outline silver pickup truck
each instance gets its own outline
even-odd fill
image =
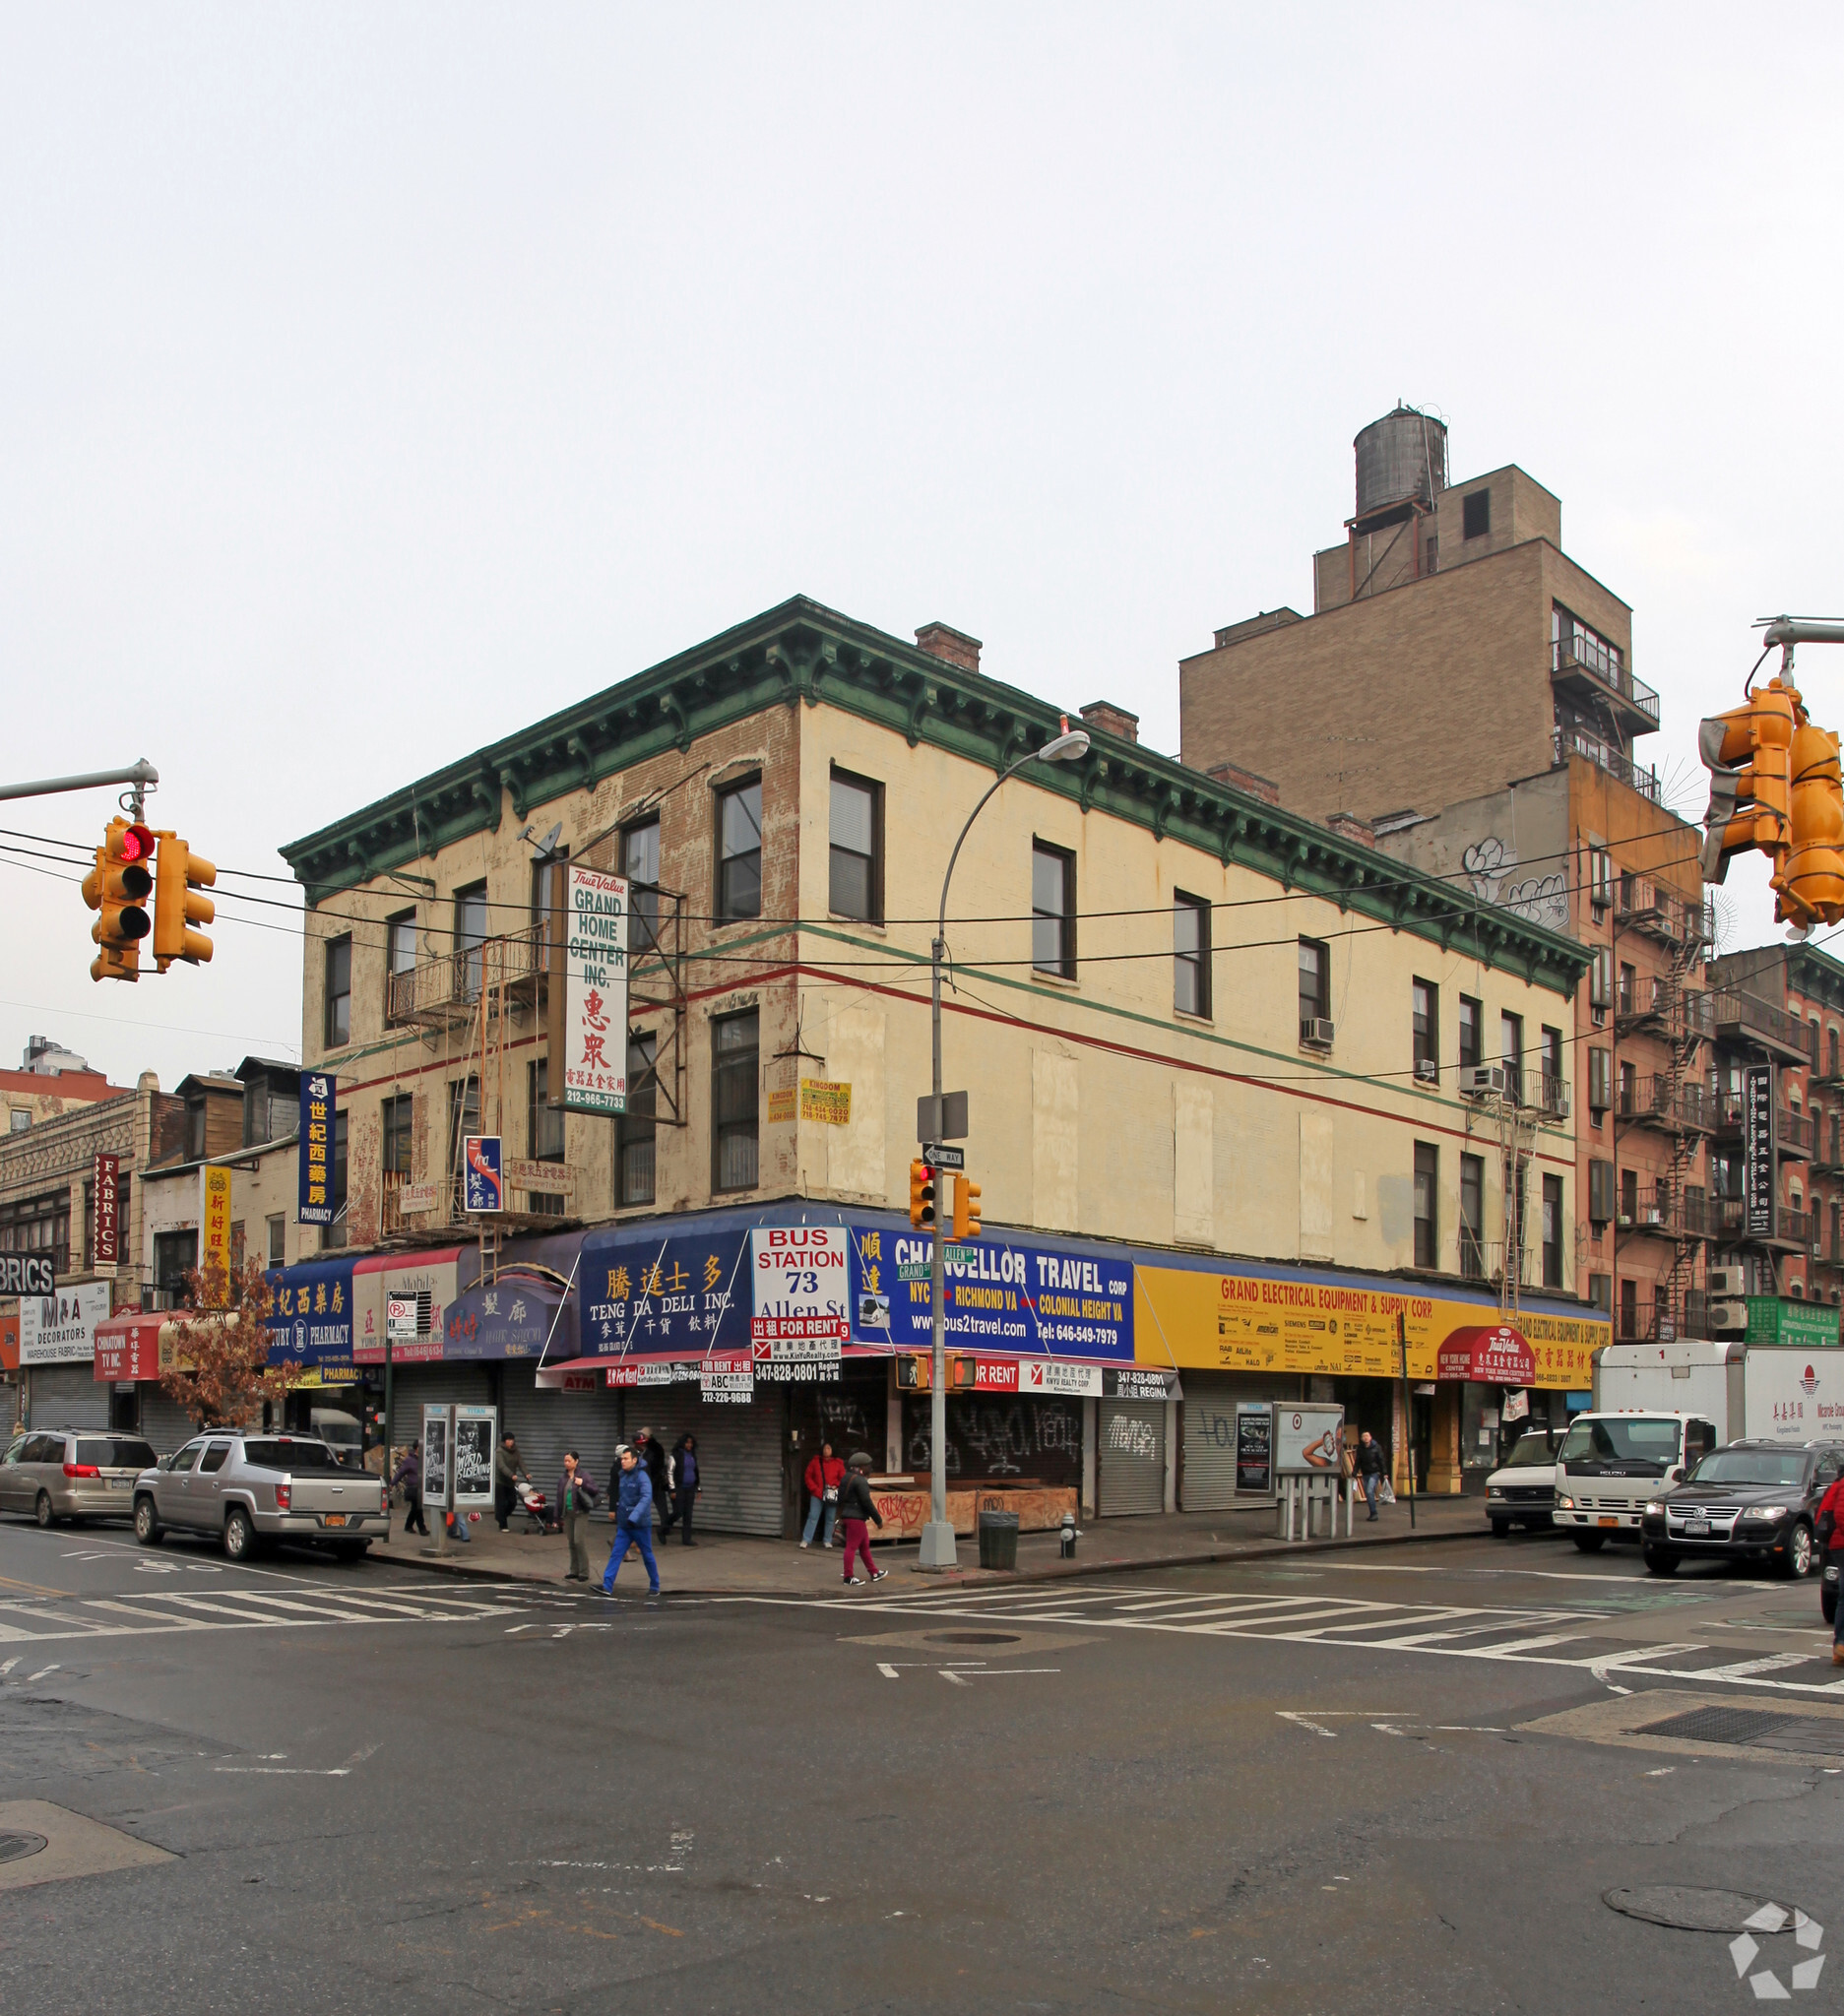
[[[227,1558],[240,1561],[279,1542],[330,1548],[342,1560],[355,1560],[364,1554],[372,1538],[388,1539],[389,1514],[385,1488],[378,1479],[341,1467],[333,1449],[319,1439],[283,1434],[219,1431],[202,1434],[135,1479],[134,1521],[137,1538],[145,1546],[158,1544],[167,1530],[219,1534]]]

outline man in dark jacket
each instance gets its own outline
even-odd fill
[[[408,1538],[413,1531],[424,1538],[430,1538],[422,1505],[422,1478],[419,1446],[413,1441],[408,1448],[392,1477],[392,1486],[403,1486],[407,1516],[403,1535]]]
[[[870,1551],[867,1521],[881,1527],[882,1522],[869,1489],[868,1475],[871,1467],[869,1455],[856,1451],[849,1459],[849,1476],[840,1495],[839,1508],[845,1539],[844,1583],[856,1586],[855,1557],[861,1550],[869,1581],[883,1580],[889,1571],[876,1568]]]
[[[577,1452],[566,1451],[555,1503],[569,1549],[569,1566],[564,1580],[586,1582],[590,1579],[587,1547],[589,1516],[597,1497],[596,1488],[581,1466]]]
[[[493,1464],[495,1516],[501,1533],[507,1532],[508,1520],[517,1500],[516,1479],[524,1472],[515,1437],[510,1430],[505,1430]]]
[[[653,1497],[651,1480],[634,1448],[623,1444],[617,1454],[617,1485],[613,1500],[615,1519],[614,1540],[602,1582],[604,1595],[612,1596],[614,1582],[630,1545],[637,1546],[649,1575],[650,1595],[660,1595],[659,1574],[652,1544],[652,1515]]]
[[[1380,1444],[1367,1429],[1362,1432],[1357,1457],[1358,1474],[1368,1505],[1367,1520],[1377,1520],[1377,1494],[1388,1472],[1388,1460]]]
[[[671,1520],[671,1499],[668,1458],[664,1447],[648,1428],[642,1427],[636,1433],[634,1445],[638,1457],[646,1471],[652,1490],[654,1506],[662,1522],[662,1537],[669,1528]]]

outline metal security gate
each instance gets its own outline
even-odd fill
[[[195,1422],[182,1407],[168,1397],[158,1382],[142,1381],[139,1387],[139,1432],[162,1455],[175,1451],[198,1432]]]
[[[501,1376],[501,1426],[516,1436],[520,1458],[533,1483],[554,1502],[566,1450],[574,1449],[597,1492],[606,1494],[616,1461],[615,1448],[622,1439],[623,1395],[601,1385],[588,1392],[567,1392],[536,1388],[536,1362],[507,1362]]]
[[[1238,1400],[1255,1397],[1244,1382],[1186,1371],[1184,1378],[1182,1464],[1180,1494],[1182,1511],[1228,1510],[1236,1504],[1236,1420]]]
[[[1099,1405],[1098,1513],[1101,1517],[1156,1513],[1163,1511],[1166,1463],[1166,1403],[1162,1401],[1102,1400]]]
[[[91,1361],[35,1365],[27,1368],[31,1384],[31,1412],[29,1425],[38,1429],[75,1428],[108,1428],[111,1388],[108,1383],[95,1380]]]
[[[784,1534],[783,1432],[787,1415],[786,1387],[759,1383],[748,1405],[704,1404],[694,1383],[656,1389],[636,1389],[627,1395],[626,1418],[632,1432],[646,1424],[669,1452],[683,1431],[697,1436],[702,1487],[694,1515],[694,1527],[776,1538]]]

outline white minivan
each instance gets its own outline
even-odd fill
[[[1680,1481],[1688,1468],[1718,1445],[1715,1423],[1697,1415],[1643,1409],[1590,1412],[1577,1416],[1568,1428],[1556,1463],[1554,1522],[1584,1552],[1598,1551],[1611,1537],[1637,1540],[1644,1506],[1664,1486]]]

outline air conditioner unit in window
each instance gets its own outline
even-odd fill
[[[1334,1040],[1334,1022],[1326,1018],[1302,1018],[1300,1023],[1300,1041],[1303,1046],[1318,1049],[1330,1050]]]
[[[1709,1267],[1706,1277],[1706,1292],[1711,1299],[1740,1297],[1746,1294],[1745,1268],[1738,1266]]]
[[[1464,1068],[1461,1073],[1460,1091],[1463,1097],[1474,1098],[1504,1097],[1507,1089],[1506,1072],[1501,1064],[1481,1064]]]
[[[1414,1076],[1417,1082],[1431,1084],[1438,1084],[1439,1070],[1438,1063],[1431,1059],[1417,1059],[1414,1065]]]
[[[1748,1323],[1747,1301],[1736,1300],[1710,1301],[1707,1307],[1708,1324],[1713,1332],[1745,1331]]]

